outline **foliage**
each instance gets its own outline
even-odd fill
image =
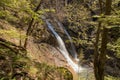
[[[21,0],[23,1],[19,0],[8,0],[10,1],[5,0],[1,0],[0,3],[0,7],[1,9],[0,14],[0,18],[4,18],[9,21],[15,21],[13,22],[19,21],[20,23],[21,20],[24,21],[22,24],[25,22],[26,23],[28,23],[31,18],[33,18],[41,23],[42,21],[40,17],[40,16],[46,12],[54,12],[54,9],[50,9],[52,10],[48,9],[38,10],[37,13],[33,10],[36,8],[36,4],[32,4],[37,1],[27,0]]]
[[[95,24],[93,23],[95,22],[91,21],[90,17],[91,18],[90,14],[91,12],[85,7],[83,6],[85,5],[80,5],[77,3],[72,3],[74,4],[69,4],[69,5],[65,7],[65,13],[66,11],[64,24],[66,28],[67,30],[68,28],[68,32],[72,32],[70,33],[75,32],[72,34],[76,34],[75,35],[71,35],[72,37],[73,42],[77,45],[80,45],[88,43],[88,42],[90,39],[91,34],[93,33],[92,30],[93,28],[94,30],[94,26],[91,26]]]
[[[82,24],[87,23],[89,23],[87,21],[89,18],[89,11],[87,11],[87,9],[83,6],[80,5],[76,3],[77,4],[68,5],[65,10],[66,10],[66,15],[68,23],[71,23],[67,26],[69,26],[69,28],[71,28],[75,30],[76,29],[82,26],[85,26]],[[85,12],[86,12],[86,13],[85,14]]]
[[[105,76],[105,80],[119,80],[120,78],[109,76]]]
[[[120,59],[120,37],[115,43],[116,51],[117,51],[117,55]]]
[[[6,36],[9,36],[11,38],[18,38],[19,39],[21,35],[22,40],[23,39],[25,38],[25,35],[22,35],[15,30],[11,29],[12,30],[0,30],[0,35],[4,36],[2,35]]]
[[[112,44],[108,44],[108,48],[116,52],[116,56],[120,58],[120,38],[118,38],[117,41],[116,41]]]

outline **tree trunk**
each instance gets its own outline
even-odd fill
[[[95,40],[95,46],[94,59],[94,73],[96,80],[100,80],[99,71],[99,59],[98,61],[99,53],[99,47],[98,49],[99,43],[100,35],[102,24],[102,22],[99,22],[98,25],[97,33],[96,34],[96,40],[95,38],[96,42]],[[102,7],[103,9],[102,0],[99,0],[100,14],[104,13],[103,12]]]
[[[101,79],[99,80],[104,80],[104,68],[106,60],[106,53],[108,40],[108,29],[105,27],[103,27],[102,39],[101,46],[101,52],[99,56],[99,74],[101,77],[100,76]],[[111,8],[112,0],[106,0],[106,6],[105,11],[105,15],[110,15],[111,11]]]
[[[65,6],[67,6],[68,2],[68,0],[65,0]]]
[[[24,45],[24,48],[26,48],[28,43],[28,38],[31,34],[32,27],[34,22],[34,18],[32,18],[28,26],[28,28],[26,34],[27,37],[26,37]],[[34,11],[35,12],[37,12],[39,9],[41,5],[42,0],[41,2],[41,0],[40,1],[38,5]]]
[[[98,61],[99,53],[99,47],[98,49],[99,44],[100,32],[101,28],[100,30],[101,26],[101,22],[99,22],[97,31],[96,36],[95,48],[94,57],[94,73],[96,80],[100,80],[99,76],[100,78],[99,73],[99,67],[98,69],[99,65],[99,59]]]
[[[98,59],[99,59],[99,69],[98,67],[99,72],[100,80],[104,80],[104,67],[106,59],[106,52],[108,39],[107,38],[108,33],[108,29],[104,27],[102,35],[102,39],[101,48],[101,52]]]
[[[103,7],[102,0],[99,0],[99,3],[101,14],[103,13]]]
[[[99,31],[99,26],[98,28],[97,32],[98,30],[96,37],[95,51],[94,58],[94,71],[96,80],[104,80],[104,69],[106,58],[106,53],[108,38],[107,40],[108,30],[105,26],[103,28],[102,35],[101,50],[99,55],[99,51],[98,48],[99,36],[100,32]],[[105,15],[110,15],[111,9],[112,0],[106,0],[106,6]],[[102,10],[102,5],[100,2],[101,12]],[[98,0],[100,1],[102,0]]]
[[[106,6],[105,11],[105,15],[110,15],[111,14],[111,10],[112,0],[106,0]]]

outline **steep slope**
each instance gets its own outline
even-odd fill
[[[73,79],[72,76],[71,72],[66,68],[63,68],[63,65],[66,63],[62,55],[53,47],[47,44],[41,43],[43,44],[36,44],[32,42],[32,38],[31,38],[28,49],[26,49],[29,51],[25,51],[27,50],[23,48],[24,47],[19,46],[19,40],[18,36],[20,32],[15,28],[7,22],[3,20],[1,20],[0,23],[1,31],[3,32],[0,32],[0,79],[5,80],[15,79],[18,80],[36,80],[34,79],[41,80],[71,80]],[[16,36],[16,34],[18,34],[17,37]],[[8,31],[11,30],[11,32]],[[24,34],[24,33],[25,32],[21,33]],[[56,67],[59,66],[61,67]],[[15,36],[13,36],[14,34]],[[11,34],[13,35],[10,35]],[[23,40],[24,42],[24,39]]]

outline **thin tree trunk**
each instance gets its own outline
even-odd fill
[[[100,12],[102,15],[103,11],[103,7],[102,0],[99,0],[100,11],[102,12]]]
[[[96,36],[95,48],[94,57],[94,73],[96,80],[99,80],[99,76],[98,72],[99,74],[99,68],[98,70],[99,63],[98,59],[99,55],[99,47],[98,49],[99,44],[100,32],[101,28],[100,30],[101,26],[101,22],[99,22],[97,31]]]
[[[99,53],[99,46],[98,48],[99,44],[100,34],[101,33],[100,30],[101,32],[102,22],[99,22],[98,25],[97,33],[96,34],[96,40],[95,38],[96,42],[95,40],[95,46],[94,59],[94,73],[96,80],[100,80],[100,79],[99,76],[100,78],[99,73],[99,59],[98,61]],[[99,0],[100,14],[104,13],[103,12],[102,7],[103,9],[102,0]]]
[[[20,32],[20,36],[19,45],[22,46],[22,35],[21,30],[19,30]]]
[[[99,59],[99,72],[100,80],[104,80],[104,67],[106,59],[106,52],[108,39],[107,38],[108,33],[108,29],[104,27],[102,35],[102,39],[101,48],[101,52],[98,59]]]
[[[24,48],[28,47],[27,46],[28,40],[28,36],[30,36],[30,34],[33,22],[34,22],[34,18],[32,18],[31,22],[30,22],[26,33],[26,37],[24,45]]]
[[[105,11],[105,15],[110,15],[111,14],[111,10],[112,0],[106,0],[106,6]]]
[[[34,18],[32,18],[28,26],[28,28],[26,34],[27,37],[26,37],[24,45],[24,48],[26,48],[28,43],[28,38],[31,34],[31,30],[34,22]],[[37,12],[39,9],[41,5],[42,0],[41,2],[41,0],[40,1],[38,5],[34,11],[35,12]]]
[[[68,0],[65,0],[65,6],[67,6],[68,2],[67,4]]]
[[[56,13],[58,13],[58,8],[59,4],[58,6],[58,0],[54,0],[56,1]]]

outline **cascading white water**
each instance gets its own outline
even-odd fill
[[[75,46],[73,44],[72,39],[69,34],[64,27],[59,21],[55,19],[55,20],[60,28],[62,28],[70,41],[71,46],[72,50],[72,55],[78,62],[77,55],[77,51],[76,53]]]
[[[62,39],[55,31],[53,28],[53,27],[48,20],[45,20],[48,28],[49,28],[56,38],[58,42],[59,46],[59,49],[62,54],[65,58],[68,63],[73,69],[75,72],[79,72],[78,73],[82,71],[84,69],[80,66],[77,66],[79,65],[72,61],[72,60],[69,56],[68,52]]]

